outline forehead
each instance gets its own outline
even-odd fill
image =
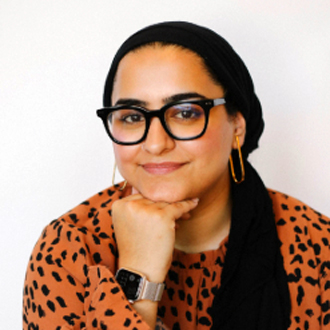
[[[209,88],[211,94],[217,86],[214,98],[221,96],[218,90],[223,91],[221,87],[215,83],[208,73],[202,60],[197,54],[190,50],[184,48],[170,45],[172,46],[148,46],[140,48],[130,52],[123,57],[119,64],[114,83],[112,98],[114,102],[116,97],[133,97],[142,96],[147,98],[153,95],[160,95],[163,97],[177,93],[196,92],[204,95]]]
[[[115,79],[126,69],[134,70],[145,69],[146,67],[150,68],[159,69],[165,65],[185,69],[189,71],[197,69],[207,71],[202,59],[199,55],[189,49],[176,45],[163,45],[156,43],[157,44],[145,45],[131,51],[124,56],[119,63],[116,74]]]

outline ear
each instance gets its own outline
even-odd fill
[[[246,133],[246,122],[244,116],[239,112],[237,112],[234,117],[233,120],[234,130],[234,134],[233,138],[232,147],[233,149],[237,149],[238,148],[235,136],[237,135],[239,139],[240,144],[241,148],[244,144]]]

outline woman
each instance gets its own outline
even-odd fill
[[[210,30],[186,22],[167,22],[148,27],[131,36],[117,52],[107,78],[104,95],[104,109],[97,110],[112,141],[117,165],[125,181],[94,196],[49,225],[36,245],[29,264],[24,292],[24,329],[35,329],[195,329],[326,329],[330,323],[330,303],[329,220],[293,198],[265,188],[260,178],[246,158],[256,148],[263,129],[261,106],[254,92],[252,80],[243,62],[226,41]]]

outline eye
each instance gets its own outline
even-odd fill
[[[133,114],[131,115],[127,115],[121,118],[120,120],[124,122],[131,123],[136,123],[140,122],[144,120],[144,117],[140,114]]]
[[[191,110],[183,110],[179,112],[178,112],[176,116],[179,118],[186,119],[190,119],[195,117],[196,116],[196,112],[195,112]]]
[[[204,112],[202,108],[198,105],[192,104],[181,104],[183,105],[178,105],[167,110],[170,112],[170,118],[186,121],[190,121],[197,120],[204,116]]]
[[[138,111],[133,110],[129,109],[122,109],[117,111],[113,114],[115,122],[116,121],[118,121],[122,124],[135,124],[140,123],[145,121],[145,118],[143,114]]]

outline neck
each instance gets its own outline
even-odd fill
[[[210,250],[214,250],[218,248],[221,242],[229,233],[230,228],[232,203],[230,191],[230,180],[228,175],[228,179],[225,185],[222,185],[222,189],[212,189],[200,199],[198,207],[191,212],[191,217],[187,220],[177,220],[178,227],[176,233],[175,248],[187,253],[196,253]]]

